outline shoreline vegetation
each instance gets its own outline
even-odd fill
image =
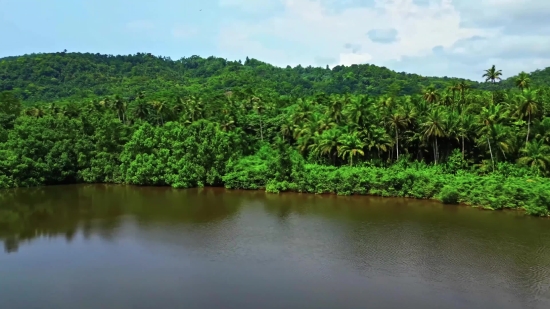
[[[431,78],[395,72],[371,65],[338,66],[334,68],[277,68],[253,59],[240,63],[212,57],[205,59],[196,56],[175,61],[146,54],[116,56],[64,53],[38,54],[0,59],[0,188],[6,188],[81,183],[111,183],[182,188],[209,186],[277,192],[327,193],[435,199],[447,204],[459,203],[491,209],[517,209],[536,216],[550,216],[550,69],[526,73],[501,81],[502,72],[493,66],[482,73],[486,84],[451,78]]]

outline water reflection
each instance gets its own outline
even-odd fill
[[[274,195],[255,191],[247,192],[218,189],[175,190],[168,188],[142,188],[127,186],[89,185],[9,190],[0,195],[0,238],[7,253],[14,253],[26,242],[45,238],[60,239],[79,247],[87,255],[78,257],[79,262],[124,267],[119,275],[151,280],[179,280],[168,269],[181,269],[183,260],[193,266],[184,270],[189,273],[200,272],[184,284],[195,296],[184,295],[196,302],[189,308],[199,308],[208,301],[200,297],[199,287],[229,289],[220,278],[221,274],[242,279],[228,281],[250,292],[266,293],[267,289],[282,291],[284,286],[292,290],[278,295],[289,298],[281,303],[293,306],[292,298],[306,298],[317,295],[311,305],[316,308],[330,308],[329,304],[342,307],[364,307],[365,296],[373,304],[389,307],[388,303],[410,308],[484,308],[489,304],[501,308],[544,308],[550,304],[550,220],[527,217],[515,212],[491,212],[456,206],[449,207],[428,201],[386,198],[321,196],[302,194],[286,194]],[[226,307],[252,308],[255,306],[236,306],[243,301],[222,293],[220,297],[230,297]],[[255,307],[271,308],[279,300],[269,299],[271,306],[259,299]],[[58,259],[65,258],[57,245],[50,254]],[[383,291],[390,291],[405,298],[401,303]],[[41,247],[42,253],[52,248],[29,245],[28,249]],[[129,288],[137,288],[134,284],[126,282]],[[11,265],[18,265],[16,256]]]
[[[169,188],[138,188],[129,186],[83,185],[81,186],[55,186],[44,188],[5,190],[0,195],[0,240],[4,240],[5,251],[10,253],[17,252],[20,242],[29,241],[38,237],[54,237],[63,234],[69,243],[79,230],[87,240],[95,233],[107,241],[114,238],[124,216],[130,215],[136,218],[140,225],[144,228],[156,222],[171,223],[214,223],[236,214],[240,205],[231,200],[231,195],[218,190],[176,190]]]

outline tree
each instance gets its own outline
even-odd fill
[[[463,113],[459,115],[458,128],[458,136],[461,140],[461,146],[462,158],[465,159],[465,140],[470,140],[470,138],[473,134],[471,133],[475,132],[476,118],[471,114]]]
[[[344,159],[348,156],[351,167],[353,164],[353,158],[358,155],[364,156],[364,150],[365,144],[360,138],[358,132],[354,132],[342,135],[338,142],[341,144],[338,148],[338,155]]]
[[[518,159],[518,163],[528,166],[536,170],[540,173],[547,173],[550,167],[550,146],[546,145],[540,140],[534,140],[526,144],[525,148],[521,149],[522,157]]]
[[[538,94],[536,90],[525,89],[522,94],[517,97],[518,103],[518,113],[521,118],[528,117],[527,121],[527,125],[526,144],[529,142],[529,138],[531,129],[532,115],[536,113],[541,109],[541,105],[538,99]]]
[[[436,90],[434,86],[429,86],[431,87],[427,87],[424,92],[424,100],[429,103],[434,103],[438,102],[441,96],[439,92]]]
[[[435,164],[437,165],[439,157],[438,139],[446,136],[443,118],[443,112],[438,108],[434,108],[427,114],[424,123],[422,123],[423,130],[423,134],[426,140],[432,141],[433,145],[434,157]]]
[[[520,90],[529,89],[530,85],[530,78],[528,74],[525,72],[523,71],[519,73],[515,80],[515,84]]]
[[[390,129],[395,132],[395,136],[396,154],[397,160],[399,160],[399,131],[402,129],[406,128],[409,123],[409,120],[403,115],[401,111],[395,111],[387,118],[387,122],[389,126]]]
[[[484,77],[486,82],[491,81],[494,85],[496,82],[501,80],[502,72],[501,70],[497,70],[494,64],[492,67],[486,70],[482,77]]]
[[[14,121],[20,114],[22,110],[22,105],[20,101],[12,92],[8,91],[0,92],[0,127],[3,127],[5,129],[9,129],[13,128]]]
[[[340,139],[342,135],[341,131],[337,129],[330,129],[325,131],[320,134],[317,131],[314,138],[314,144],[309,146],[314,152],[321,156],[327,155],[334,165],[336,164],[336,160],[338,156],[338,149],[340,145]]]

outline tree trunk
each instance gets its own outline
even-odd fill
[[[399,141],[398,130],[396,126],[395,130],[396,134],[396,148],[397,162],[399,159]]]
[[[439,152],[437,140],[437,136],[435,139],[435,141],[436,155],[437,159],[436,160],[436,164],[438,163],[439,159]]]
[[[530,129],[531,116],[531,113],[529,111],[528,127],[526,141],[526,146],[529,141]]]
[[[437,160],[436,149],[435,140],[432,145],[433,146],[433,150],[434,162],[436,166],[437,164]]]
[[[260,115],[260,129],[261,139],[263,142],[263,130],[262,121],[261,112]]]
[[[495,169],[494,160],[491,146],[489,137],[487,136],[489,135],[486,136],[489,147],[492,163],[493,171],[494,173]]]
[[[465,157],[465,153],[464,140],[464,136],[462,136],[462,157],[463,161]]]

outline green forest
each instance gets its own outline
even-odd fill
[[[502,71],[495,65],[480,73],[485,83],[449,77],[425,77],[367,64],[329,68],[297,67],[279,68],[248,57],[243,63],[214,57],[204,58],[196,56],[174,60],[142,53],[124,56],[60,52],[47,54],[35,54],[0,59],[0,188],[7,188],[78,183],[112,183],[183,188],[202,186],[223,186],[230,189],[260,189],[275,193],[289,191],[309,193],[364,194],[439,200],[447,204],[465,204],[488,209],[514,209],[538,216],[550,216],[550,68],[502,79]]]

